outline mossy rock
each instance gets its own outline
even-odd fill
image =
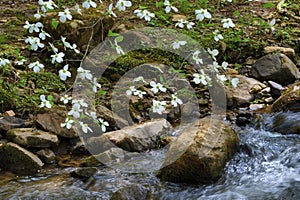
[[[27,150],[14,143],[6,143],[8,144],[0,145],[0,167],[6,170],[8,170],[21,175],[29,175],[37,173],[42,168],[43,164],[41,160],[35,155]]]

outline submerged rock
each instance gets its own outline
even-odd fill
[[[300,82],[297,82],[289,87],[273,104],[271,107],[271,111],[273,112],[290,111],[296,112],[300,112]]]
[[[86,167],[82,168],[79,168],[71,172],[70,173],[70,174],[72,177],[82,179],[80,180],[85,181],[92,176],[98,171],[96,167]]]
[[[268,122],[265,124],[264,125],[269,131],[276,132],[284,134],[300,134],[300,113],[285,112],[281,112],[272,116],[270,122]]]
[[[150,190],[141,185],[131,185],[120,189],[114,193],[110,199],[111,200],[152,200],[151,195]]]
[[[233,156],[237,150],[239,141],[237,135],[234,130],[232,130],[230,126],[226,124],[222,121],[208,118],[204,118],[197,121],[183,131],[176,141],[172,143],[166,155],[165,161],[162,167],[156,175],[164,181],[195,183],[210,183],[219,179],[226,164]]]
[[[41,160],[34,154],[14,143],[9,143],[0,145],[0,167],[18,174],[24,175],[28,175],[37,173],[42,168],[43,164]]]
[[[295,80],[300,78],[300,73],[295,64],[285,55],[280,53],[275,53],[277,54],[273,54],[267,55],[257,60],[255,64],[253,65],[252,70],[252,75],[256,78],[261,81],[267,81],[271,80],[283,85],[286,85],[294,82]]]
[[[44,148],[56,145],[58,145],[59,141],[57,136],[53,134],[43,131],[33,128],[20,128],[16,129],[12,129],[7,132],[7,136],[14,142],[18,144],[27,147],[29,147]]]

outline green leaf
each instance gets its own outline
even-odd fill
[[[119,36],[115,38],[115,42],[117,42],[118,43],[123,41],[123,36]]]
[[[266,3],[264,3],[263,6],[264,9],[274,8],[275,6],[275,4],[270,2]]]
[[[98,93],[98,95],[105,95],[107,92],[103,90],[99,90]]]
[[[164,6],[164,2],[156,2],[156,7],[163,7]]]
[[[52,27],[55,29],[57,29],[57,27],[59,23],[56,19],[52,19]]]
[[[53,96],[52,95],[48,95],[47,98],[48,101],[53,101]]]
[[[120,35],[117,33],[115,33],[110,30],[109,29],[108,36],[111,37],[115,37]]]
[[[237,17],[238,16],[240,15],[240,11],[236,10],[238,11],[236,11],[232,14]]]
[[[147,9],[147,6],[139,6],[139,9],[142,10]]]

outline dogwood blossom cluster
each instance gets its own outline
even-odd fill
[[[133,84],[140,81],[147,85],[151,87],[150,91],[154,93],[154,94],[165,93],[167,92],[167,88],[162,84],[158,82],[152,81],[151,80],[149,84],[142,76],[140,76],[132,80],[132,82]],[[168,106],[167,101],[162,101],[154,99],[153,98],[152,105],[152,110],[154,113],[163,114]],[[147,94],[146,92],[138,89],[133,85],[134,86],[130,86],[126,91],[126,95],[130,97],[132,95],[140,97],[138,98],[143,98],[143,96]],[[170,103],[171,106],[176,107],[179,105],[183,104],[182,100],[175,95],[177,94],[171,94],[170,97],[171,100]]]
[[[60,40],[53,40],[51,43],[52,36],[44,30],[44,24],[40,21],[33,23],[26,21],[24,27],[31,35],[26,38],[25,43],[29,44],[29,49],[33,51],[40,51],[48,46],[53,52],[49,58],[52,64],[59,68],[58,73],[61,80],[65,81],[72,76],[69,69],[69,65],[66,59],[66,51],[71,50],[76,53],[80,53],[76,44],[72,44],[67,41],[67,37],[62,35]],[[81,127],[83,132],[93,132],[89,125],[81,120],[81,118],[89,117],[96,121],[104,133],[109,123],[100,118],[98,120],[94,112],[88,112],[88,104],[82,99],[73,99],[65,94],[60,100],[66,105],[71,102],[71,108],[65,121],[61,126],[70,129],[74,123],[78,123]],[[80,5],[76,3],[71,9],[64,6],[63,10],[58,12],[57,16],[53,19],[55,23],[66,23],[73,20],[73,13],[82,14],[82,10],[97,8],[98,4],[102,4],[102,0],[84,0]],[[175,27],[191,30],[196,25],[196,21],[203,23],[207,19],[211,19],[212,15],[208,9],[201,8],[196,10],[194,19],[180,19],[175,23]],[[216,56],[220,53],[215,49],[212,50],[208,49],[208,52],[214,61],[212,65],[205,67],[216,72],[218,80],[222,82],[229,81],[235,88],[239,82],[237,78],[231,79],[222,74],[221,71],[226,71],[228,63],[224,62],[220,65],[217,62]],[[116,12],[122,12],[131,7],[133,3],[129,0],[118,0],[108,5],[105,15],[113,17],[117,17]],[[39,20],[43,17],[45,17],[47,12],[59,8],[53,0],[38,0],[39,7],[34,15],[35,19]],[[92,91],[96,93],[101,86],[97,81],[97,78],[93,76],[90,70],[84,69],[81,65],[77,70],[78,78],[91,81]],[[138,77],[132,82],[141,81],[151,87],[150,91],[157,95],[168,91],[165,85],[154,81],[146,82],[143,77]],[[156,17],[155,13],[141,6],[132,12],[139,18],[149,22]],[[210,85],[212,80],[205,72],[205,70],[201,70],[193,75],[193,81],[197,84]],[[152,109],[154,113],[162,114],[168,105],[168,101],[153,100]],[[179,12],[176,6],[178,2],[174,1],[164,0],[163,4],[165,13]],[[126,92],[127,95],[134,95],[142,99],[148,93],[133,86],[131,86]],[[38,59],[28,64],[28,68],[37,73],[46,68]],[[203,65],[203,61],[201,57],[201,51],[197,50],[191,53],[193,61],[198,65]],[[183,40],[174,40],[171,45],[173,50],[177,50],[188,44]],[[183,103],[175,94],[170,94],[170,105],[176,107]],[[234,28],[235,26],[231,18],[225,18],[220,21],[224,28]],[[40,95],[41,102],[40,107],[51,108],[53,103],[46,99],[45,95]],[[115,40],[113,46],[117,54],[124,55],[124,51],[119,43],[120,41]],[[215,42],[224,39],[217,29],[213,31]],[[0,58],[0,67],[10,64],[9,60]],[[15,62],[18,66],[26,63],[26,58]],[[275,23],[269,23],[273,32]],[[231,3],[231,0],[226,1]]]

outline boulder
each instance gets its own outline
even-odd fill
[[[141,185],[138,185],[134,184],[120,189],[114,193],[110,199],[111,200],[152,200],[151,195],[150,190]]]
[[[56,162],[56,157],[54,153],[54,152],[49,149],[42,149],[36,152],[36,153],[43,162],[47,164],[52,164]]]
[[[11,116],[4,116],[6,117],[1,117],[0,120],[0,131],[3,130],[3,131],[7,131],[14,128],[20,128],[25,127],[25,122],[21,119]]]
[[[47,17],[42,18],[44,27],[43,29],[51,35],[55,39],[60,40],[60,37],[67,34],[67,41],[71,43],[71,46],[73,43],[77,44],[79,50],[84,51],[86,50],[87,45],[89,45],[89,49],[92,49],[100,43],[101,43],[113,26],[114,22],[113,18],[109,17],[103,17],[100,21],[98,16],[104,15],[103,11],[107,9],[100,5],[97,7],[99,8],[86,10],[87,9],[82,9],[82,15],[77,14],[72,12],[72,21],[67,20],[65,23],[59,23],[57,28],[54,28],[52,24],[52,19],[57,18],[55,17],[59,14],[55,11],[51,12],[47,12]]]
[[[59,141],[57,136],[53,134],[43,131],[33,128],[17,128],[15,129],[10,129],[7,133],[8,138],[10,138],[13,142],[25,147],[30,147],[43,148],[50,147],[56,145],[58,145]]]
[[[35,174],[37,172],[42,168],[43,164],[41,160],[35,155],[27,150],[14,143],[9,143],[0,145],[0,168],[2,168],[13,172],[18,174],[25,175]]]
[[[55,134],[59,136],[70,138],[73,138],[78,137],[77,133],[76,133],[74,128],[68,129],[64,127],[61,127],[61,123],[65,122],[65,120],[67,116],[65,112],[61,110],[56,109],[53,109],[49,110],[45,113],[41,113],[37,114],[37,118],[36,122],[44,129]]]
[[[288,87],[288,89],[275,101],[271,107],[271,111],[273,112],[288,111],[300,112],[300,82],[298,82]]]
[[[164,119],[157,119],[149,121],[143,123],[123,128],[123,129],[106,133],[99,137],[93,137],[89,138],[87,143],[89,150],[93,149],[93,154],[97,154],[109,149],[113,147],[118,147],[130,152],[143,152],[150,149],[158,148],[158,144],[159,144],[162,136],[167,136],[172,129],[172,125],[168,121]],[[100,145],[102,149],[96,150]]]
[[[208,118],[204,118],[197,121],[192,124],[182,132],[175,142],[171,143],[170,147],[166,155],[162,168],[158,171],[157,176],[164,181],[193,183],[210,183],[219,179],[226,164],[233,156],[236,151],[237,151],[239,143],[237,135],[231,127],[222,121]]]
[[[225,89],[227,101],[227,106],[230,107],[249,105],[252,100],[254,100],[254,95],[258,93],[263,89],[267,87],[266,85],[252,78],[249,78],[242,75],[234,75],[236,76],[232,76],[232,78],[238,78],[239,82],[236,88],[234,88],[231,86],[225,86]]]
[[[253,66],[251,71],[253,76],[257,79],[261,81],[268,81],[270,80],[278,83],[283,85],[287,85],[296,82],[294,81],[300,78],[300,73],[295,64],[285,55],[280,53],[275,53],[277,54],[273,54],[267,55],[257,60]]]

